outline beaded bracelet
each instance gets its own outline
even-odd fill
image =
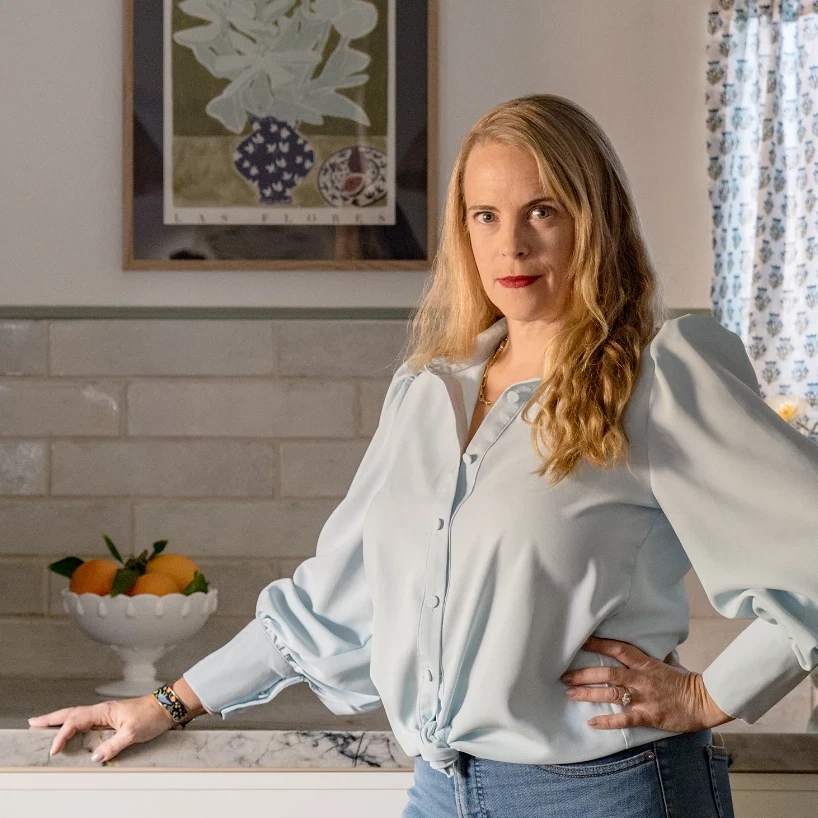
[[[172,720],[176,726],[184,728],[189,720],[190,712],[169,684],[164,684],[152,692],[153,696],[162,707]]]

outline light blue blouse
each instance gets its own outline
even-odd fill
[[[270,701],[289,685],[304,681],[333,714],[352,714],[384,707],[396,738],[408,756],[419,755],[450,777],[458,750],[490,759],[531,764],[562,763],[592,759],[676,733],[643,727],[604,731],[585,724],[594,715],[622,712],[620,704],[569,700],[559,677],[569,668],[620,664],[610,657],[579,649],[589,635],[626,641],[661,660],[689,635],[689,609],[683,579],[692,564],[714,608],[726,617],[755,619],[703,672],[704,683],[720,709],[752,724],[818,666],[818,446],[786,423],[760,396],[757,379],[740,338],[707,315],[687,315],[665,322],[647,348],[625,418],[632,464],[602,470],[583,462],[575,473],[554,487],[532,472],[539,463],[520,411],[540,379],[515,382],[494,403],[468,446],[464,445],[485,364],[507,330],[504,317],[479,335],[471,358],[455,365],[438,359],[416,373],[403,364],[391,379],[376,431],[346,495],[321,529],[315,555],[301,562],[292,576],[271,582],[258,597],[255,618],[229,642],[194,665],[183,675],[209,711],[223,717]]]

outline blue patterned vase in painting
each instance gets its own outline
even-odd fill
[[[310,144],[288,123],[271,116],[263,117],[250,117],[252,132],[238,144],[233,155],[233,164],[240,175],[256,188],[261,204],[286,204],[291,202],[289,191],[304,179],[314,163],[314,151]]]

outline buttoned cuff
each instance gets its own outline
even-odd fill
[[[731,716],[752,724],[768,711],[807,677],[810,672],[802,667],[785,630],[779,625],[757,618],[728,645],[702,673],[702,680],[711,697],[722,711]]]
[[[225,718],[230,713],[267,702],[288,686],[305,679],[288,662],[262,627],[258,619],[254,619],[225,645],[206,656],[182,674],[207,711],[212,714],[218,714]]]

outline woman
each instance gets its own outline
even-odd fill
[[[725,749],[713,743],[712,728],[738,717],[752,723],[797,685],[818,662],[818,574],[814,560],[818,449],[765,405],[741,340],[707,315],[663,321],[657,313],[657,283],[622,168],[606,136],[582,109],[562,97],[536,94],[499,105],[480,119],[465,137],[451,177],[440,253],[416,317],[407,358],[391,379],[377,429],[346,496],[323,527],[313,556],[260,593],[255,619],[231,641],[193,666],[171,687],[141,698],[57,711],[31,721],[36,726],[62,725],[53,745],[57,752],[76,731],[109,724],[118,732],[98,749],[102,760],[206,711],[223,716],[271,700],[288,685],[305,681],[333,713],[357,713],[384,706],[397,739],[416,764],[404,818],[490,815],[496,818],[633,818],[733,816]],[[692,564],[720,614],[756,619],[703,673],[692,673],[675,662],[675,647],[688,636],[689,613],[682,580]]]

